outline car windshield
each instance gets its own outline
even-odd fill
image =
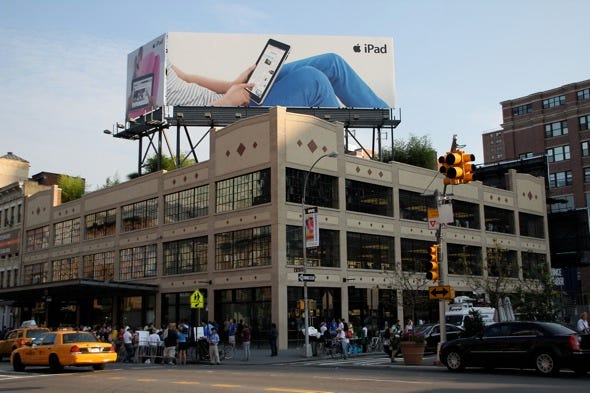
[[[434,325],[421,325],[417,327],[416,326],[415,333],[420,333],[424,334],[426,332],[431,330],[433,326]]]
[[[92,342],[97,342],[97,341],[96,337],[89,333],[71,332],[73,333],[64,333],[63,336],[63,343],[65,344],[69,343]]]
[[[41,334],[38,335],[34,338],[33,339],[32,343],[35,344],[39,344],[44,338],[48,333],[47,331],[41,331]]]
[[[27,336],[34,339],[42,335],[42,334],[47,333],[48,330],[42,329],[37,329],[33,330],[29,330],[27,333]]]

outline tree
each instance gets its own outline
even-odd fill
[[[145,170],[144,174],[156,172],[159,170],[163,170],[170,171],[176,169],[176,162],[175,158],[170,156],[162,155],[161,167],[158,170],[158,155],[154,155],[148,158],[147,158],[143,166]],[[187,167],[196,163],[195,159],[185,159],[181,161],[181,168]],[[139,177],[139,174],[135,172],[128,175],[128,179],[133,179]]]
[[[483,330],[485,326],[481,314],[478,310],[473,309],[469,311],[469,316],[464,319],[464,328],[465,330],[462,336],[467,337],[471,337],[477,334]]]
[[[547,273],[542,275],[537,279],[533,280],[521,280],[516,292],[517,295],[515,300],[514,309],[521,319],[532,320],[547,321],[554,322],[559,320],[558,316],[559,310],[556,301],[559,297],[559,292],[553,283],[551,276]]]
[[[390,150],[384,150],[382,157],[383,162],[395,161],[429,169],[437,169],[437,162],[436,151],[432,146],[432,144],[428,136],[417,137],[413,135],[410,135],[409,139],[405,141],[401,139],[394,139],[393,152]]]
[[[431,281],[425,278],[425,275],[419,272],[409,271],[404,271],[400,262],[395,270],[386,272],[392,275],[391,276],[392,287],[396,289],[402,289],[402,302],[404,313],[404,318],[406,319],[411,318],[414,322],[418,316],[418,313],[426,309],[429,304],[428,293],[428,288],[431,283]]]
[[[70,175],[61,174],[58,179],[58,185],[62,191],[62,203],[68,202],[80,198],[84,195],[85,191],[85,181],[80,176],[76,177],[68,176]]]
[[[114,173],[116,174],[112,177],[107,177],[104,185],[98,188],[99,189],[104,189],[112,187],[121,183],[118,173]]]

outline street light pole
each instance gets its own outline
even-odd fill
[[[322,159],[326,157],[331,157],[333,158],[338,156],[338,152],[330,152],[319,157],[311,166],[307,172],[304,180],[301,201],[302,223],[302,241],[303,263],[303,273],[307,274],[306,229],[306,224],[305,220],[306,216],[305,207],[306,192],[309,176],[316,164]],[[305,340],[305,356],[308,358],[312,356],[309,340],[309,333],[308,329],[309,325],[309,317],[308,294],[307,281],[303,280],[304,290],[304,318]]]

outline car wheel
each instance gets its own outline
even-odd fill
[[[25,370],[25,367],[21,360],[20,356],[17,354],[12,358],[13,370],[16,371],[21,372]]]
[[[61,365],[57,356],[58,355],[53,354],[51,356],[50,354],[49,363],[50,369],[54,372],[62,371],[63,370],[63,366]]]
[[[92,366],[94,370],[104,370],[105,368],[105,364],[96,364]]]
[[[554,375],[559,372],[559,368],[558,361],[554,355],[548,352],[538,352],[535,357],[535,367],[538,373],[542,375]]]
[[[464,370],[465,366],[465,363],[463,358],[461,354],[457,351],[453,350],[453,351],[448,352],[445,359],[447,368],[451,371],[460,371]]]

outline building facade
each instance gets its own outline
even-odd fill
[[[503,129],[482,134],[485,164],[507,162],[539,156],[545,156],[547,164],[548,205],[552,259],[552,265],[560,270],[559,274],[565,281],[560,284],[561,289],[567,296],[579,315],[582,310],[587,310],[590,303],[590,80],[586,80],[502,102]]]
[[[429,246],[436,241],[435,230],[429,227],[426,210],[434,204],[434,197],[423,196],[443,184],[438,172],[399,163],[382,163],[345,154],[343,125],[276,107],[267,114],[243,119],[210,134],[210,160],[184,168],[153,173],[112,187],[89,193],[71,203],[57,203],[57,187],[25,198],[23,244],[18,288],[0,291],[0,298],[12,298],[23,310],[23,315],[49,324],[72,323],[159,324],[186,319],[194,324],[201,320],[247,320],[254,329],[254,337],[262,340],[273,322],[278,324],[280,348],[302,338],[304,289],[298,275],[304,270],[316,279],[307,284],[311,324],[339,317],[374,330],[403,317],[432,321],[438,319],[438,301],[428,301],[428,285],[435,285],[424,278]],[[487,187],[479,182],[453,187],[454,222],[444,229],[441,251],[450,283],[459,294],[473,294],[475,277],[481,284],[501,274],[514,281],[533,279],[550,268],[544,179],[510,171],[509,189]],[[305,189],[305,205],[318,207],[319,244],[303,253],[302,198]],[[198,290],[205,300],[203,308],[191,308],[191,296]],[[326,156],[332,152],[340,153],[334,158]]]

